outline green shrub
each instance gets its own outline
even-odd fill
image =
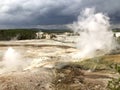
[[[108,86],[107,86],[109,90],[120,90],[120,77],[118,78],[111,78],[113,79],[108,82]],[[116,64],[114,68],[116,71],[116,72],[120,74],[120,65]]]

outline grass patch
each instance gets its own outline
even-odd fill
[[[84,60],[80,62],[76,62],[72,63],[74,62],[70,63],[70,64],[74,66],[79,66],[84,70],[98,71],[114,71],[114,66],[116,63],[119,64],[120,64],[120,63],[116,62],[114,62],[115,60],[114,61],[115,58],[110,59],[111,56],[103,56],[99,57],[96,57]]]

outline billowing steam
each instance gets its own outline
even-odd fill
[[[76,54],[76,56],[74,57],[81,58],[92,57],[96,55],[98,52],[104,54],[110,52],[114,47],[115,46],[114,43],[113,34],[111,29],[110,31],[109,17],[108,17],[102,13],[95,13],[95,12],[94,8],[88,8],[86,9],[82,12],[78,18],[78,21],[75,22],[70,26],[75,32],[80,34],[79,38],[77,42],[77,47],[79,48],[80,52],[81,53]]]
[[[11,47],[7,48],[9,49],[4,53],[3,59],[0,63],[0,68],[1,66],[0,70],[0,74],[14,71],[18,71],[29,70],[33,70],[34,68],[41,67],[45,65],[46,65],[48,59],[49,60],[51,59],[47,57],[40,57],[37,59],[33,59],[32,61],[30,60],[26,60],[25,57],[24,59],[20,53]]]
[[[20,53],[19,53],[12,48],[11,47],[9,48],[8,49],[5,53],[3,57],[2,65],[2,69],[0,73],[8,72],[15,71],[22,70],[22,69],[25,64],[26,63],[22,61],[22,57],[21,57]]]

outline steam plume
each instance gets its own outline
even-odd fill
[[[83,11],[82,12],[78,18],[78,21],[74,22],[70,27],[76,32],[80,34],[79,38],[77,42],[77,48],[81,49],[80,50],[80,54],[79,52],[76,56],[77,57],[83,58],[87,57],[91,57],[95,56],[97,51],[104,53],[104,54],[110,52],[114,47],[115,46],[114,43],[113,34],[111,29],[110,31],[109,17],[108,17],[102,13],[95,13],[95,9],[93,8],[88,8]]]
[[[25,64],[21,61],[22,59],[21,55],[12,48],[11,47],[9,48],[8,49],[5,53],[3,57],[3,63],[2,61],[3,66],[2,70],[4,71],[1,71],[1,73],[6,72],[14,71],[18,71],[18,70],[22,69],[22,68],[24,65]]]

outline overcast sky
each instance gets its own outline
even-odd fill
[[[71,23],[74,21],[76,21],[77,17],[80,13],[80,11],[86,8],[93,7],[96,9],[96,12],[102,12],[109,16],[111,19],[111,23],[115,23],[116,24],[120,23],[120,0],[0,0],[0,28],[8,27],[29,27],[41,25],[54,25],[59,24],[57,25],[64,24],[62,25]]]

